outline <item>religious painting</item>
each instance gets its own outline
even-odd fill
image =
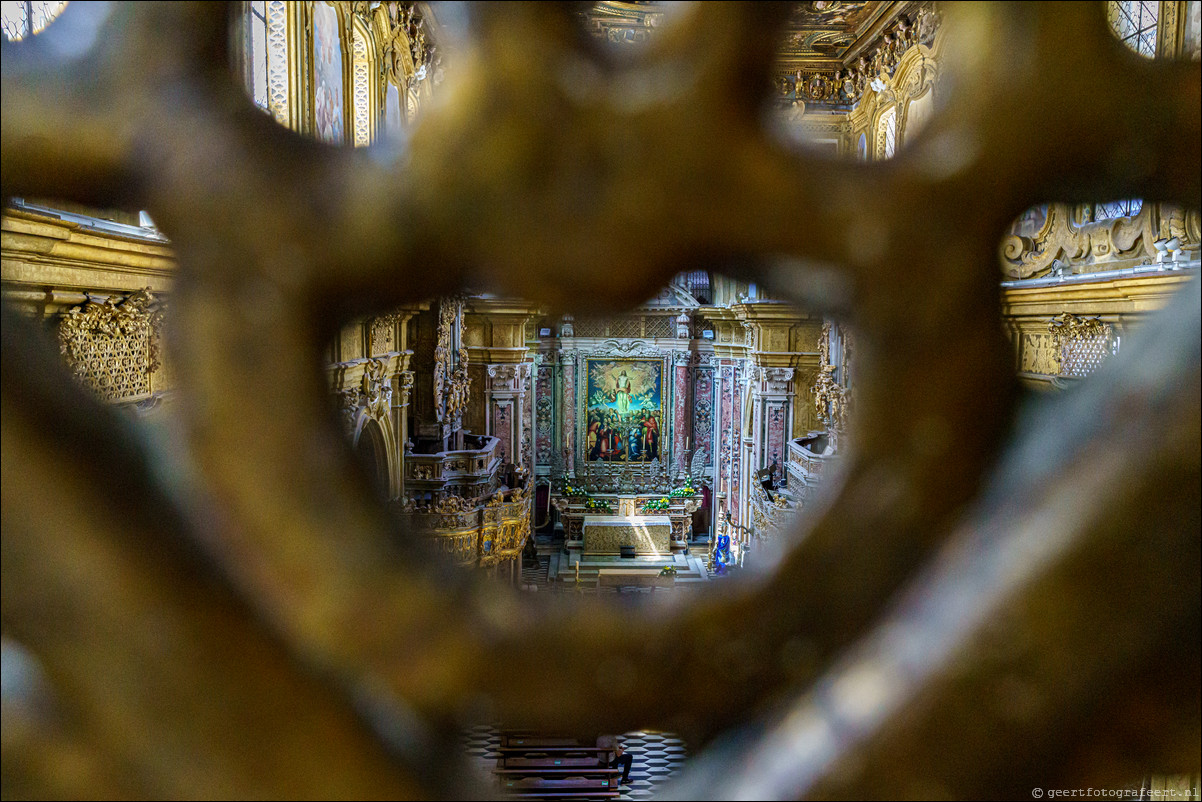
[[[319,0],[313,4],[313,52],[314,122],[316,136],[320,141],[332,144],[343,144],[345,140],[344,127],[344,83],[340,25],[337,11],[328,3]]]
[[[586,460],[613,463],[650,462],[661,459],[661,440],[664,430],[662,382],[664,369],[663,361],[654,359],[587,359],[586,421],[583,448]]]
[[[1016,236],[1030,238],[1035,238],[1042,230],[1047,222],[1048,204],[1040,204],[1029,208],[1012,224],[1011,233]]]

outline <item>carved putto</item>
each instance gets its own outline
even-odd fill
[[[791,91],[798,101],[846,104],[853,104],[867,91],[874,79],[882,75],[892,75],[905,52],[919,43],[931,43],[940,23],[939,15],[931,8],[925,7],[918,11],[915,25],[905,16],[899,17],[880,39],[873,50],[859,57],[853,66],[833,70],[817,71],[798,70],[780,80],[779,84],[782,95],[787,96]]]

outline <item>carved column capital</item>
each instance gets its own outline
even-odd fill
[[[763,383],[763,392],[767,395],[787,395],[791,393],[791,386],[794,376],[794,369],[790,367],[768,367],[759,369],[759,378]]]

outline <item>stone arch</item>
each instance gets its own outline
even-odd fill
[[[354,451],[370,478],[373,486],[385,499],[391,495],[391,478],[388,442],[384,429],[375,418],[365,417],[356,436],[354,443]]]

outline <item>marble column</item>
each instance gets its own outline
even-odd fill
[[[576,452],[576,358],[574,353],[560,353],[561,383],[560,412],[561,430],[560,447],[564,456],[564,468],[569,474],[573,471]]]
[[[548,473],[553,462],[556,447],[555,428],[556,421],[555,384],[555,375],[557,367],[557,358],[555,352],[537,354],[535,372],[534,417],[534,461],[537,471]]]
[[[778,479],[784,471],[787,460],[787,443],[792,431],[794,369],[790,367],[770,367],[759,369],[758,406],[757,413],[763,424],[757,428],[758,449],[756,469],[770,465],[775,461],[778,466]]]
[[[689,365],[691,361],[691,354],[687,351],[673,352],[673,397],[671,402],[673,406],[672,459],[668,467],[671,475],[675,476],[676,472],[681,469],[687,472],[688,467],[685,455],[687,445],[692,448],[691,435],[690,394]]]
[[[487,400],[487,414],[488,434],[500,439],[499,454],[504,462],[513,462],[523,467],[530,467],[523,463],[524,401],[530,390],[531,368],[530,362],[491,364],[485,369],[488,377]]]

